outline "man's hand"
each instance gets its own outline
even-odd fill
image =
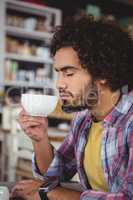
[[[19,117],[18,121],[20,125],[25,132],[32,140],[37,142],[38,140],[38,142],[45,138],[46,134],[47,136],[48,123],[48,119],[44,117],[34,117],[30,116],[23,110],[22,110],[19,115]]]
[[[28,195],[27,194],[24,198],[23,196],[24,200],[41,200],[40,197],[39,193],[37,191],[36,193]],[[18,197],[17,199],[19,199]]]
[[[81,192],[79,192],[72,190],[61,187],[56,187],[56,188],[49,192],[48,192],[47,196],[49,200],[72,200],[70,199],[76,200],[80,200],[80,198]]]
[[[18,121],[20,125],[27,135],[32,141],[33,146],[36,160],[36,164],[41,174],[44,174],[47,170],[49,166],[52,161],[54,156],[53,151],[53,149],[50,143],[48,136],[48,119],[45,117],[38,117],[40,116],[35,117],[29,116],[23,109],[19,115],[19,117]]]
[[[9,195],[13,198],[14,197],[22,197],[26,199],[30,199],[31,196],[32,198],[32,200],[35,198],[35,200],[40,200],[38,193],[39,187],[43,184],[42,181],[38,180],[22,180],[24,181],[20,181],[12,188],[11,192],[11,195]],[[38,199],[37,197],[38,195]]]

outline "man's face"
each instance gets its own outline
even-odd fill
[[[91,110],[96,104],[97,102],[97,88],[94,84],[91,76],[86,69],[84,69],[81,65],[78,57],[75,51],[70,47],[66,47],[59,49],[56,53],[54,59],[54,65],[55,69],[58,73],[57,88],[59,91],[59,95],[62,102],[62,107],[64,111],[68,112],[79,111],[87,108]]]

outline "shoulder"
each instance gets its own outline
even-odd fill
[[[133,129],[133,105],[130,107],[130,110],[127,112],[127,114],[125,114],[122,119],[121,122],[120,122],[123,128],[125,127],[127,130],[130,127]],[[123,127],[123,126],[125,126]]]
[[[132,115],[130,117],[127,122],[126,129],[127,139],[127,143],[130,145],[128,146],[132,146],[133,148],[133,112]]]
[[[83,110],[85,111],[76,112],[74,115],[74,119],[73,117],[72,123],[73,127],[74,125],[78,126],[76,125],[82,123],[82,121],[83,121],[87,118],[91,118],[90,112],[87,110]]]
[[[124,138],[126,138],[127,143],[130,144],[132,143],[133,146],[133,105],[132,105],[128,113],[127,114],[123,116],[122,120],[120,120],[120,125]]]

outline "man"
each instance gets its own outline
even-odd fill
[[[52,40],[51,51],[54,58],[54,67],[58,74],[58,78],[57,85],[62,103],[62,109],[67,112],[81,111],[76,113],[72,122],[71,129],[60,148],[54,154],[48,138],[48,123],[46,118],[28,116],[24,111],[21,112],[19,121],[23,129],[32,140],[34,148],[35,154],[33,161],[33,169],[35,176],[43,182],[43,186],[40,190],[43,198],[43,191],[47,192],[48,199],[53,200],[66,200],[70,199],[77,200],[102,200],[106,199],[111,200],[122,200],[133,199],[133,83],[132,79],[133,69],[133,41],[126,32],[116,25],[101,20],[95,21],[89,17],[83,17],[76,21],[72,20],[57,28]],[[71,189],[67,189],[60,186],[60,182],[66,182],[70,180],[78,172],[82,188],[81,192]],[[22,189],[22,184],[20,184],[17,189]],[[26,187],[23,184],[23,189]]]

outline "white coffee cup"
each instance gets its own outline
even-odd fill
[[[34,94],[24,93],[26,94],[22,94],[21,99],[21,104],[26,112],[30,115],[33,116],[42,116],[46,117],[52,112],[53,112],[56,107],[58,101],[58,97],[56,96],[47,95],[43,94]]]

